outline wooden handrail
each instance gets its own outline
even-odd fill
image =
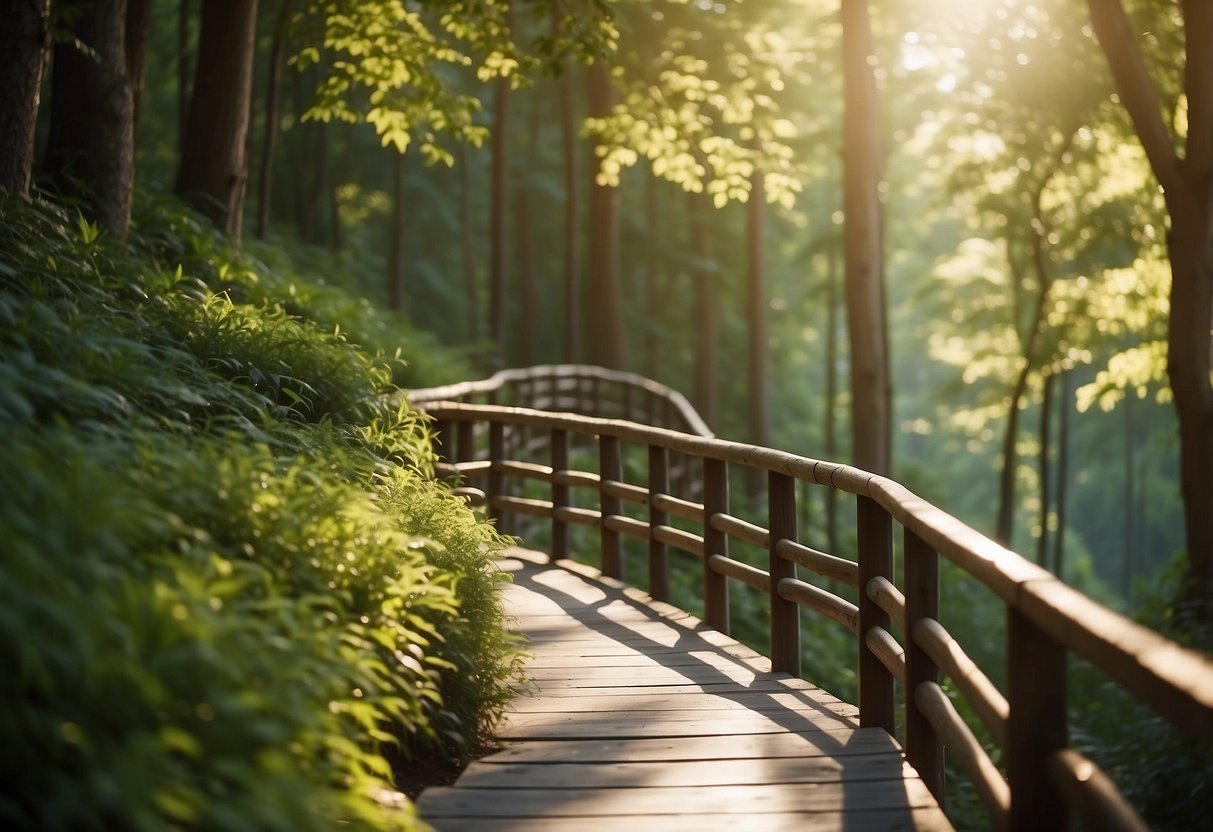
[[[996,825],[1016,830],[1065,828],[1071,805],[1091,818],[1105,811],[1125,815],[1127,803],[1103,779],[1098,789],[1076,789],[1060,774],[1058,760],[1066,760],[1066,655],[1081,657],[1189,735],[1213,742],[1213,657],[1179,645],[1101,605],[893,481],[850,466],[629,421],[495,405],[430,400],[423,406],[443,432],[468,435],[467,424],[488,426],[489,506],[552,518],[554,556],[568,555],[567,522],[592,523],[600,530],[603,573],[621,577],[620,534],[648,540],[650,585],[659,599],[669,593],[666,547],[673,546],[703,558],[705,620],[713,627],[728,632],[728,579],[767,589],[772,601],[771,627],[775,669],[799,671],[799,608],[816,609],[859,633],[860,722],[893,731],[894,677],[905,677],[906,755],[932,791],[942,798],[942,746],[952,742],[971,773],[977,773]],[[944,556],[996,593],[1008,613],[1008,691],[1005,699],[939,624],[938,556]],[[859,563],[815,550],[796,539],[795,498],[797,483],[835,489],[858,497]],[[958,673],[957,688],[991,728],[1007,759],[1006,790],[989,780],[997,770],[967,730],[958,729],[940,698],[938,677]],[[729,468],[767,473],[770,499],[767,529],[729,515]],[[676,455],[702,465],[702,504],[670,495],[669,461]],[[506,458],[505,434],[523,429],[550,438],[550,465]],[[858,608],[794,577],[798,561],[859,588]],[[551,501],[504,499],[507,477],[548,472]],[[645,450],[649,466],[646,517],[637,517],[640,484],[625,482],[625,449]],[[729,536],[751,544],[765,542],[771,559],[767,571],[728,560]],[[892,523],[901,527],[905,540],[906,581],[898,590],[892,572]],[[582,454],[583,463],[598,460],[598,478],[571,469],[570,438],[575,436],[598,452]],[[597,492],[598,510],[571,507],[573,491]],[[701,535],[669,525],[672,506],[679,517],[699,524]],[[468,462],[461,439],[452,462]],[[907,644],[897,643],[890,624],[897,623]]]

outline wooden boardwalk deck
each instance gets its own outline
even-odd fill
[[[803,680],[769,672],[769,661],[730,638],[702,626],[696,618],[580,567],[559,568],[543,563],[544,556],[515,549],[505,567],[514,571],[515,583],[506,590],[508,610],[531,640],[530,689],[517,699],[499,731],[504,749],[471,765],[454,786],[426,790],[419,799],[420,816],[438,830],[573,832],[642,828],[646,830],[846,830],[951,830],[951,826],[894,741],[880,728],[859,728],[855,709]]]

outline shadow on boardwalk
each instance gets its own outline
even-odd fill
[[[624,830],[638,825],[647,830],[741,829],[746,830],[946,830],[952,828],[895,743],[880,729],[858,727],[855,709],[803,680],[770,672],[769,661],[683,612],[576,565],[552,566],[539,554],[518,550],[506,565],[516,580],[506,593],[508,608],[532,643],[531,681],[498,730],[504,749],[470,766],[454,786],[427,790],[419,801],[421,816],[439,830]]]

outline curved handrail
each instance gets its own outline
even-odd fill
[[[1103,824],[1117,817],[1117,828],[1140,829],[1145,825],[1093,763],[1066,745],[1066,655],[1081,656],[1187,733],[1213,740],[1213,657],[1183,647],[1101,605],[893,481],[852,467],[765,448],[623,421],[519,408],[428,400],[423,408],[435,419],[449,461],[445,470],[488,479],[486,490],[463,489],[497,513],[551,518],[554,557],[568,557],[570,524],[599,528],[603,574],[622,578],[621,536],[649,541],[650,593],[668,601],[667,553],[669,545],[703,558],[706,623],[728,632],[728,577],[769,593],[773,666],[799,675],[799,607],[811,608],[859,633],[860,723],[894,731],[894,678],[903,682],[907,758],[938,797],[942,797],[942,746],[946,743],[974,780],[996,827],[1018,829],[1062,828],[1070,806]],[[992,590],[1004,602],[1008,615],[1008,689],[1005,697],[968,658],[939,622],[938,555],[942,554]],[[857,497],[858,557],[855,563],[813,549],[797,539],[796,482],[842,490]],[[769,479],[767,529],[729,515],[728,465],[765,471]],[[940,673],[948,674],[1006,752],[1006,781],[937,685]],[[702,460],[702,504],[670,494],[667,461],[671,452]],[[507,430],[546,435],[551,465],[505,458]],[[796,565],[860,588],[858,606],[797,578]],[[624,480],[622,445],[648,449],[649,481],[647,488]],[[729,536],[768,548],[770,568],[762,570],[728,557]],[[570,469],[569,436],[597,445],[598,472]],[[904,529],[905,578],[901,590],[893,583],[892,524]],[[548,482],[551,500],[511,496],[509,478]],[[598,510],[573,505],[573,488],[597,490]],[[484,444],[473,442],[473,425],[487,424],[487,460],[475,461]],[[670,525],[671,515],[702,524],[701,536]],[[627,514],[624,504],[648,505],[648,520]],[[905,646],[892,635],[896,623]]]
[[[418,406],[437,401],[483,402],[518,406],[550,411],[567,411],[590,416],[605,416],[646,423],[707,437],[715,435],[681,392],[638,374],[590,365],[563,364],[504,369],[485,379],[406,391],[409,401]],[[657,401],[663,403],[660,408],[654,406]]]

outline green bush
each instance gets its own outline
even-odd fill
[[[301,318],[269,295],[252,304],[212,290],[234,259],[211,235],[187,241],[190,215],[161,204],[161,232],[118,246],[60,206],[0,196],[0,469],[0,719],[0,827],[16,829],[248,830],[411,829],[419,826],[391,766],[434,751],[464,759],[485,739],[517,672],[518,650],[505,633],[492,558],[502,543],[496,533],[433,481],[428,430],[418,414],[385,400],[391,374],[387,362],[353,347],[337,329]],[[212,275],[169,261],[175,248],[205,251]]]

